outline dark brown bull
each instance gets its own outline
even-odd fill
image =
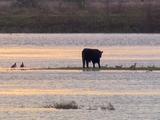
[[[93,68],[95,68],[95,63],[98,63],[99,69],[101,67],[100,64],[100,59],[102,55],[103,51],[101,51],[97,49],[95,49],[85,48],[84,50],[83,48],[82,54],[82,58],[83,68],[85,68],[85,62],[88,69],[89,65],[89,62],[92,62],[93,64]]]

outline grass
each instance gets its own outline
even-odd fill
[[[78,106],[76,102],[74,101],[70,101],[72,102],[64,103],[57,103],[53,106],[57,109],[78,109]]]
[[[103,66],[99,69],[98,67],[94,68],[90,67],[90,68],[74,67],[66,67],[52,68],[41,68],[42,71],[43,69],[46,70],[82,70],[86,71],[95,70],[95,71],[98,70],[146,70],[150,71],[155,70],[160,70],[160,67],[153,66],[149,66],[145,67],[146,66],[137,67],[133,68],[129,67],[119,67],[115,66],[111,67],[113,66],[109,67],[107,66]]]
[[[79,107],[77,103],[75,101],[71,101],[69,102],[63,102],[47,105],[46,105],[42,107],[47,108],[62,109],[67,109],[65,110],[72,109],[80,109],[83,107]],[[115,110],[114,106],[110,103],[106,106],[103,105],[103,106],[92,107],[94,106],[91,107],[91,106],[85,110],[98,110],[100,108],[102,110]]]
[[[77,67],[59,67],[51,68],[53,67],[39,68],[26,68],[20,69],[22,68],[18,69],[20,68],[13,69],[3,68],[1,69],[8,70],[14,70],[12,71],[17,70],[79,70],[88,71],[92,71],[107,70],[130,70],[135,71],[135,70],[150,71],[160,71],[160,67],[152,66],[144,66],[138,67],[136,66],[135,68],[129,67],[125,67],[121,66],[123,67],[111,66],[103,66],[100,68],[96,67],[96,68],[91,67],[87,68]]]
[[[52,105],[47,105],[43,107],[45,108],[49,108],[62,109],[79,109],[78,104],[74,101],[70,101],[70,102],[56,103]]]

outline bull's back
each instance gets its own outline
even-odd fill
[[[99,54],[99,50],[98,49],[94,49],[86,48],[84,49],[83,49],[82,53],[82,57],[85,57],[87,59],[91,59],[95,57],[95,56]]]

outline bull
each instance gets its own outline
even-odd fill
[[[89,67],[89,62],[92,62],[93,66],[93,68],[95,68],[95,64],[98,63],[99,69],[101,67],[100,64],[100,59],[102,55],[103,51],[101,51],[97,49],[84,48],[82,52],[82,58],[83,68],[85,68],[85,63],[87,68]]]

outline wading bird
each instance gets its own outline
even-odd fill
[[[11,67],[12,68],[16,68],[17,66],[15,62]]]
[[[22,64],[20,65],[20,69],[21,68],[25,67],[23,61]]]

